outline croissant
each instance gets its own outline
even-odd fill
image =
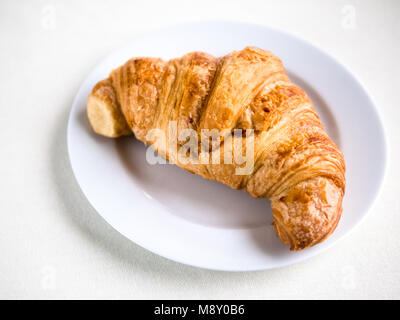
[[[345,165],[342,153],[328,136],[310,100],[302,89],[291,82],[284,69],[282,62],[273,53],[254,47],[247,47],[220,58],[201,52],[189,53],[180,58],[167,61],[157,58],[134,58],[111,72],[108,78],[97,83],[88,97],[87,114],[93,130],[100,135],[114,138],[134,133],[136,138],[154,148],[159,155],[182,168],[211,180],[216,180],[235,189],[243,189],[254,198],[270,198],[274,220],[273,224],[278,237],[293,250],[300,250],[314,245],[326,239],[336,228],[342,212],[342,201],[345,189]],[[212,157],[216,151],[223,154],[233,153],[236,149],[232,145],[232,137],[241,131],[241,153],[251,149],[254,156],[252,169],[245,173],[236,172],[245,165],[236,160],[225,163],[183,161],[181,155],[191,158],[193,153],[184,146],[185,139],[178,139],[177,146],[173,146],[172,140],[161,139],[159,135],[148,135],[151,130],[156,129],[168,136],[172,136],[170,122],[175,123],[175,133],[179,136],[184,132],[194,132],[198,138],[207,130],[217,130],[220,136],[210,146],[202,142],[198,143],[203,155]]]

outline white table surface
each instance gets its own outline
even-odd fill
[[[328,298],[400,298],[400,167],[395,164],[400,163],[400,79],[400,1],[264,1],[181,1],[25,1],[1,0],[0,5],[0,130],[1,147],[0,174],[0,298],[157,298],[243,299]],[[160,257],[130,242],[109,226],[93,209],[83,195],[72,175],[66,148],[66,130],[68,113],[77,90],[89,71],[110,51],[148,30],[174,23],[205,19],[220,19],[252,22],[284,30],[304,38],[330,53],[355,73],[374,99],[383,117],[389,140],[390,158],[388,173],[381,195],[365,220],[346,238],[323,254],[296,265],[275,270],[244,273],[228,273],[204,270],[179,264]]]

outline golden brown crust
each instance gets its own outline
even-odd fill
[[[280,60],[270,52],[253,47],[247,47],[219,59],[203,52],[194,52],[168,62],[155,58],[135,58],[110,73],[110,77],[95,86],[89,98],[87,107],[92,126],[97,133],[112,137],[127,134],[127,124],[138,139],[146,143],[152,143],[160,154],[185,169],[209,179],[219,181],[235,189],[243,189],[254,197],[271,199],[275,228],[278,236],[294,250],[304,249],[322,241],[332,233],[340,218],[345,186],[345,167],[342,153],[327,135],[310,100],[302,89],[290,82]],[[146,133],[155,127],[167,133],[169,121],[176,121],[178,133],[185,129],[195,129],[199,135],[202,129],[218,129],[226,139],[234,129],[254,129],[254,171],[249,175],[235,175],[238,164],[190,164],[177,161],[177,155],[168,143],[163,145],[146,139]],[[224,152],[228,140],[220,140],[219,151]],[[246,149],[245,138],[242,147]],[[106,112],[99,111],[103,107]]]
[[[112,71],[110,75],[111,81],[117,95],[118,101],[124,116],[128,124],[132,129],[136,136],[140,136],[152,126],[156,114],[159,92],[161,89],[161,79],[165,69],[166,63],[160,59],[148,58],[136,58],[130,60],[122,66]]]
[[[274,219],[274,225],[278,235],[284,243],[289,244],[292,250],[299,250],[313,245],[320,242],[330,235],[336,227],[341,215],[342,207],[343,190],[335,185],[330,178],[322,177],[315,177],[297,184],[278,196],[272,197],[271,203]]]
[[[215,76],[214,84],[205,110],[201,122],[200,127],[206,129],[217,129],[221,131],[223,136],[231,131],[235,126],[239,117],[265,85],[275,77],[277,72],[283,69],[280,60],[271,53],[254,47],[248,47],[243,50],[230,53],[221,60],[220,65]]]

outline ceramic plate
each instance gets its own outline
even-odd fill
[[[301,261],[325,250],[353,229],[367,213],[374,201],[381,186],[386,166],[387,153],[386,142],[382,123],[373,103],[363,87],[350,72],[334,59],[319,49],[294,36],[261,26],[230,22],[204,22],[172,26],[142,36],[104,58],[86,78],[75,98],[68,123],[68,149],[73,172],[83,192],[91,204],[106,221],[127,238],[145,248],[162,256],[185,264],[212,269],[231,271],[243,271],[275,268]],[[139,56],[152,56],[167,59],[180,56],[191,51],[203,51],[220,56],[249,45],[272,51],[281,59],[292,81],[301,86],[311,98],[331,138],[339,145],[345,156],[347,181],[343,215],[338,227],[329,239],[321,244],[300,252],[293,252],[276,237],[273,229],[270,205],[266,199],[254,199],[242,191],[236,191],[216,182],[212,182],[184,171],[172,165],[149,165],[145,157],[146,147],[132,137],[112,140],[94,134],[89,125],[85,112],[86,100],[93,86],[113,69],[132,57]]]

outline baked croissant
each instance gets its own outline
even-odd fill
[[[89,96],[87,103],[87,114],[93,130],[100,135],[114,138],[133,133],[141,141],[154,147],[159,155],[185,169],[208,179],[219,181],[235,189],[243,189],[255,198],[270,198],[275,228],[278,237],[293,250],[300,250],[314,245],[326,239],[335,229],[341,216],[345,184],[345,165],[342,153],[327,135],[311,101],[303,90],[290,81],[280,60],[273,53],[254,47],[247,47],[220,58],[201,52],[189,53],[180,58],[167,61],[157,58],[134,58],[111,72],[108,78],[97,83]],[[156,136],[149,137],[148,132],[152,129],[159,129],[167,135],[171,134],[169,127],[170,121],[176,121],[177,134],[189,128],[199,136],[205,129],[217,129],[221,136],[213,144],[214,149],[204,148],[205,154],[230,152],[229,137],[239,129],[250,131],[251,135],[243,135],[242,151],[247,148],[246,140],[252,139],[254,159],[252,171],[247,174],[237,174],[236,170],[244,165],[233,161],[229,163],[200,163],[179,161],[179,152],[185,148],[180,140],[177,147],[173,147],[169,141],[163,142]]]

